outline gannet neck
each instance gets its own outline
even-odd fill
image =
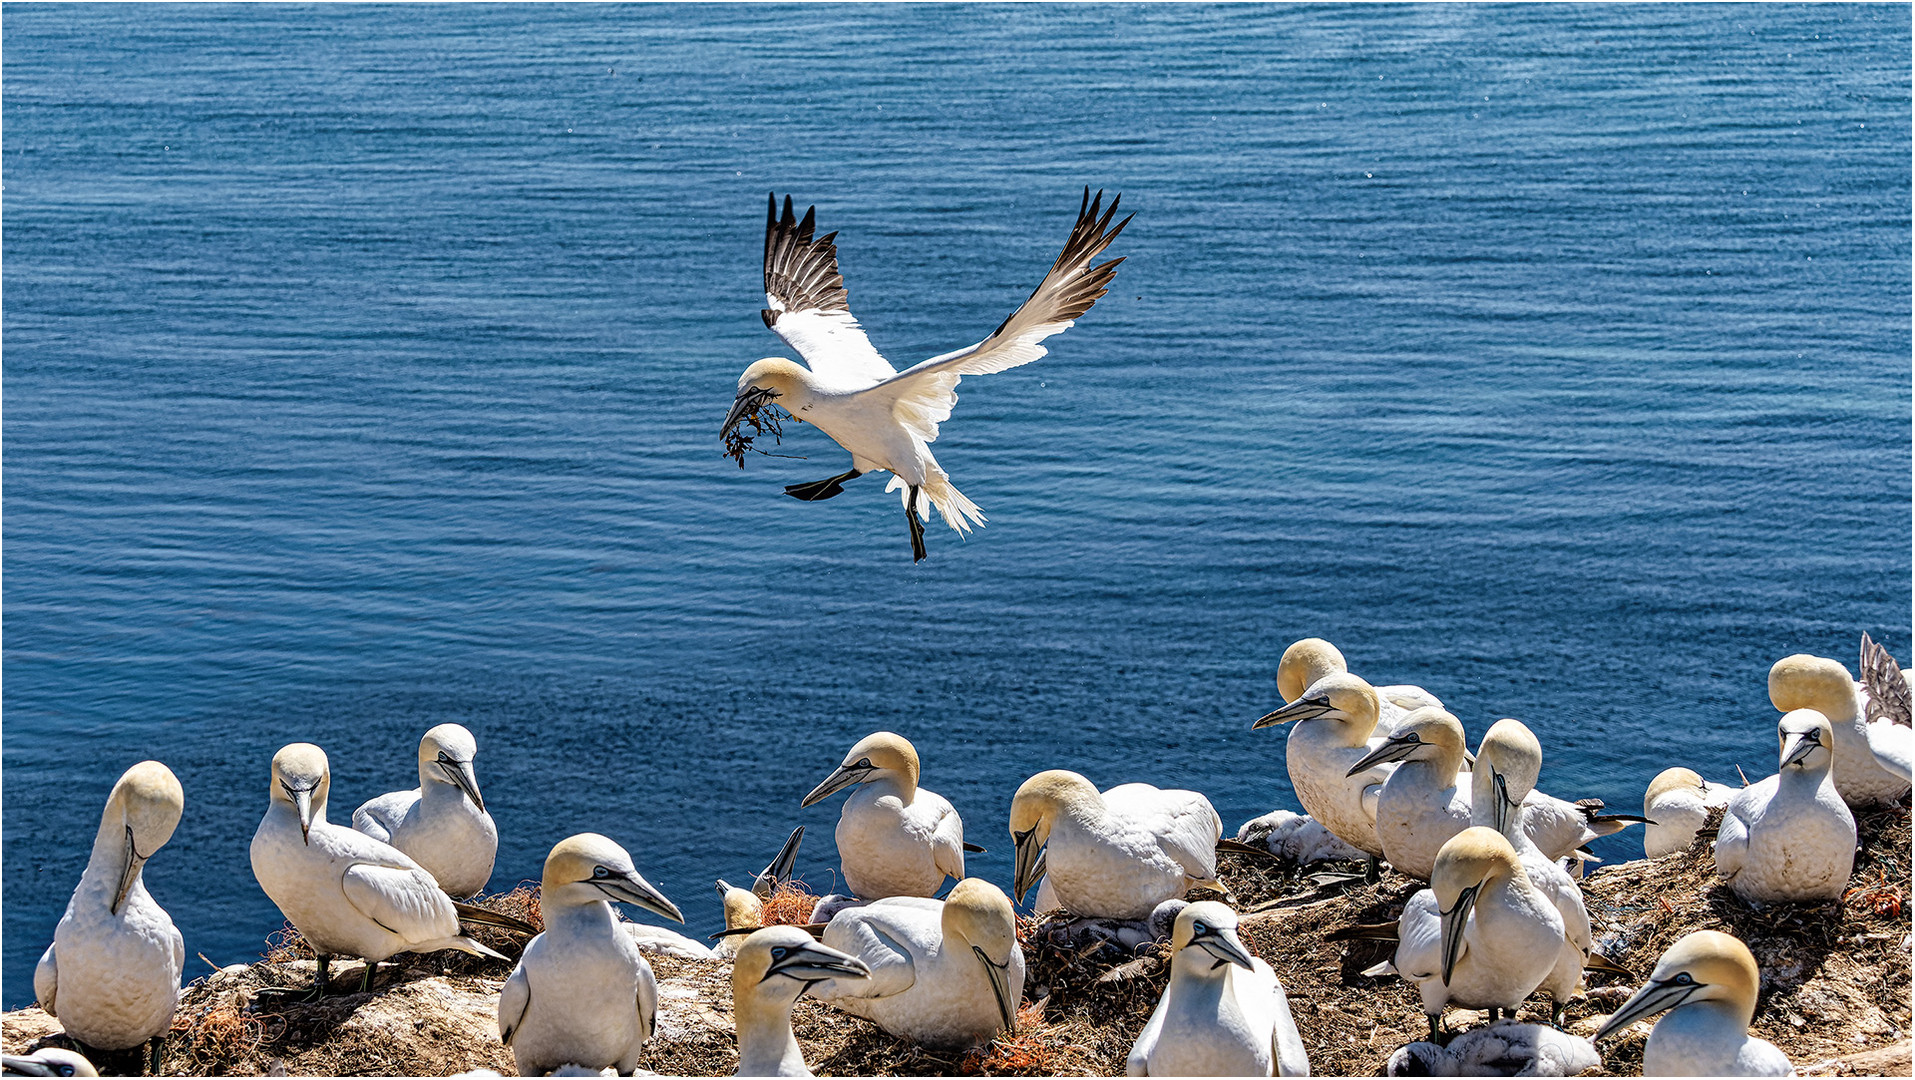
[[[1800,709],[1813,709],[1823,714],[1832,724],[1851,721],[1856,718],[1858,704],[1853,680],[1844,666],[1835,660],[1804,654],[1795,654],[1776,661],[1769,674],[1769,691],[1772,703],[1778,710],[1786,713]]]
[[[103,899],[109,912],[117,914],[129,895],[145,892],[140,876],[144,862],[171,839],[183,812],[183,789],[170,769],[161,763],[148,760],[132,766],[116,782],[106,802],[80,889]]]
[[[1286,649],[1278,665],[1277,678],[1279,692],[1286,702],[1295,701],[1310,687],[1328,675],[1347,671],[1346,660],[1335,646],[1326,640],[1312,637],[1299,640]]]

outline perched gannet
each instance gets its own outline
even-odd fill
[[[1187,905],[1176,917],[1171,939],[1173,953],[1169,984],[1127,1058],[1128,1076],[1310,1076],[1309,1063],[1283,988],[1268,963],[1249,954],[1236,934],[1237,914],[1222,903],[1207,901]]]
[[[1791,1076],[1792,1064],[1775,1045],[1747,1034],[1757,1004],[1760,976],[1756,962],[1746,945],[1728,934],[1706,930],[1685,935],[1664,953],[1647,983],[1604,1022],[1593,1038],[1598,1042],[1621,1032],[1632,1023],[1669,1010],[1652,1029],[1643,1052],[1643,1076]]]
[[[1717,869],[1738,895],[1752,901],[1840,899],[1851,873],[1857,838],[1855,821],[1832,779],[1830,743],[1834,741],[1829,721],[1816,710],[1802,709],[1785,714],[1779,723],[1780,773],[1734,793],[1726,808],[1714,850]]]
[[[798,998],[819,981],[829,980],[849,990],[868,977],[869,969],[863,961],[813,940],[809,932],[797,927],[783,926],[760,929],[744,938],[738,947],[731,978],[739,1060],[736,1076],[811,1077],[791,1025],[791,1010]]]
[[[860,898],[875,899],[890,896],[933,896],[947,877],[962,879],[965,875],[963,825],[959,815],[944,797],[918,786],[919,758],[911,742],[896,733],[881,730],[858,741],[840,765],[800,802],[806,808],[848,787],[861,786],[845,803],[835,832],[845,884]]]
[[[1915,779],[1915,720],[1912,715],[1911,686],[1909,679],[1889,652],[1864,633],[1861,640],[1860,670],[1868,744],[1878,765],[1885,771],[1906,780]]]
[[[585,832],[560,841],[549,854],[543,868],[540,899],[546,929],[527,945],[501,992],[498,1009],[500,1039],[512,1048],[519,1075],[544,1075],[568,1063],[594,1070],[612,1067],[622,1074],[631,1073],[652,1030],[659,1000],[652,970],[612,910],[611,902],[632,904],[682,923],[678,908],[636,872],[629,852],[605,836]]]
[[[1394,766],[1352,770],[1352,766],[1370,756],[1373,749],[1382,745],[1382,738],[1377,738],[1379,698],[1374,688],[1356,675],[1334,671],[1314,681],[1298,698],[1252,723],[1253,730],[1285,723],[1295,723],[1286,740],[1286,764],[1293,788],[1308,814],[1341,840],[1375,859],[1384,854],[1376,829],[1376,809],[1382,786]]]
[[[458,909],[429,873],[396,848],[325,820],[330,783],[329,763],[322,749],[306,742],[283,747],[273,758],[269,806],[251,843],[251,866],[260,886],[319,955],[313,994],[324,994],[330,960],[337,955],[359,956],[367,961],[361,989],[370,989],[380,961],[400,952],[428,953],[448,948],[503,960],[507,958],[460,933]]]
[[[870,969],[869,981],[819,983],[813,995],[872,1022],[897,1037],[932,1048],[966,1048],[986,1042],[1000,1031],[1015,1031],[1025,974],[1025,957],[1017,940],[1015,912],[1001,889],[981,879],[967,878],[955,885],[944,901],[914,897],[891,897],[837,913],[823,931],[823,944],[861,959]]]
[[[100,1075],[90,1061],[77,1052],[57,1047],[44,1047],[26,1056],[0,1055],[0,1075],[46,1077],[96,1077]]]
[[[99,1050],[123,1050],[162,1036],[169,1030],[179,995],[184,959],[184,940],[166,911],[151,897],[142,880],[142,865],[172,837],[183,812],[183,789],[167,766],[150,760],[133,765],[116,781],[106,802],[87,867],[34,973],[34,989],[42,1009],[59,1020],[69,1037]]]
[[[352,827],[405,853],[432,875],[450,896],[462,898],[480,893],[490,878],[497,850],[497,830],[481,796],[473,766],[477,743],[468,728],[450,723],[432,727],[421,739],[417,752],[418,788],[381,795],[361,805],[352,815]]]
[[[1008,827],[1015,841],[1014,893],[1021,900],[1038,879],[1039,858],[1058,905],[1080,916],[1142,920],[1163,900],[1180,897],[1193,886],[1223,890],[1216,880],[1216,845],[1221,833],[1221,820],[1205,796],[1189,790],[1165,790],[1141,783],[1125,784],[1101,793],[1082,774],[1054,769],[1030,777],[1014,795]]]
[[[726,922],[726,933],[715,935],[719,939],[712,951],[720,957],[734,956],[744,940],[736,931],[755,929],[763,925],[764,901],[772,897],[780,885],[791,879],[793,866],[805,829],[801,824],[794,829],[771,862],[754,879],[750,889],[739,888],[720,878],[714,884],[721,899]]]
[[[1429,888],[1413,895],[1398,921],[1398,946],[1394,958],[1365,971],[1365,975],[1397,974],[1416,985],[1434,1037],[1439,1034],[1444,1004],[1495,1010],[1515,1009],[1556,967],[1565,933],[1562,918],[1547,896],[1533,885],[1509,841],[1493,829],[1473,826],[1451,838],[1437,854]]]
[[[1710,808],[1725,805],[1736,789],[1726,785],[1706,781],[1694,771],[1681,767],[1672,767],[1658,774],[1650,783],[1644,795],[1643,816],[1649,821],[1645,826],[1644,842],[1645,852],[1651,858],[1688,849],[1706,820]]]
[[[1295,642],[1286,649],[1279,663],[1277,675],[1279,694],[1288,702],[1295,701],[1325,676],[1349,671],[1344,656],[1332,643],[1320,638],[1306,638]],[[1423,707],[1443,707],[1441,700],[1420,686],[1400,684],[1374,686],[1379,701],[1378,732],[1387,736],[1410,712]]]
[[[1833,734],[1831,773],[1837,790],[1850,807],[1861,808],[1898,802],[1910,789],[1909,779],[1879,765],[1870,746],[1869,729],[1856,683],[1838,661],[1797,653],[1774,663],[1769,674],[1769,694],[1774,707],[1785,713],[1803,709],[1814,709],[1829,720]]]
[[[797,221],[788,195],[780,218],[774,196],[767,218],[764,271],[766,306],[763,322],[803,357],[810,369],[783,358],[765,358],[750,365],[738,380],[736,396],[720,433],[731,442],[736,424],[749,421],[757,428],[759,411],[772,403],[798,421],[813,423],[852,454],[851,469],[841,475],[785,488],[788,494],[808,502],[841,494],[843,482],[875,470],[894,474],[886,490],[902,489],[914,560],[925,558],[920,518],[928,521],[932,505],[960,536],[985,520],[979,509],[956,489],[928,450],[954,406],[960,376],[994,373],[1037,360],[1049,351],[1039,342],[1066,329],[1104,295],[1121,258],[1091,266],[1131,219],[1110,227],[1119,199],[1104,212],[1086,187],[1083,205],[1061,255],[1028,300],[979,344],[931,358],[899,374],[874,348],[849,310],[832,234],[813,238],[815,207]]]

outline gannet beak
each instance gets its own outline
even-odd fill
[[[721,438],[731,431],[746,415],[768,398],[776,398],[776,392],[765,388],[755,387],[748,387],[737,394],[721,428]]]
[[[986,970],[1007,1033],[1016,1034],[1016,1003],[1011,1000],[1008,985],[1008,961],[1001,966],[994,962],[980,947],[973,945],[972,950]]]
[[[1017,902],[1023,903],[1027,892],[1036,885],[1045,872],[1041,863],[1043,848],[1035,839],[1035,828],[1022,833],[1014,834],[1015,843],[1014,866],[1014,891]]]
[[[1353,777],[1373,766],[1382,763],[1400,761],[1407,758],[1423,745],[1420,739],[1392,737],[1377,749],[1354,764],[1346,773],[1346,777]]]
[[[717,892],[722,899],[733,887],[723,879],[716,879],[715,886]]]
[[[1509,820],[1515,806],[1508,797],[1507,782],[1503,775],[1492,768],[1491,773],[1495,796],[1492,812],[1492,823],[1497,832],[1506,834]]]
[[[801,801],[801,807],[808,807],[844,789],[862,783],[875,768],[866,761],[861,761],[857,763],[841,765]]]
[[[772,861],[754,880],[751,891],[762,900],[770,898],[779,885],[791,878],[796,855],[803,836],[805,827],[801,825],[795,828]]]
[[[439,770],[470,799],[481,813],[485,812],[485,803],[479,792],[478,785],[471,761],[454,759],[442,751],[437,761]]]
[[[136,880],[146,857],[139,854],[136,847],[132,828],[128,825],[125,830],[126,838],[123,867],[112,902],[109,907],[109,914],[116,914]]]
[[[614,902],[628,903],[648,910],[682,924],[684,920],[681,912],[673,903],[635,871],[621,876],[589,879]]]
[[[1606,1020],[1592,1037],[1592,1041],[1599,1041],[1618,1033],[1634,1022],[1660,1013],[1681,1004],[1703,987],[1684,972],[1672,979],[1647,983]],[[1690,980],[1678,983],[1677,978]]]
[[[1790,733],[1784,741],[1782,750],[1781,767],[1785,768],[1801,761],[1813,750],[1820,746],[1818,732],[1811,731],[1803,733]]]
[[[1295,721],[1314,719],[1335,711],[1327,697],[1303,697],[1263,716],[1252,724],[1253,730]]]
[[[767,970],[764,979],[776,974],[782,974],[801,981],[810,982],[835,978],[869,978],[870,970],[864,962],[857,958],[818,943],[793,949],[784,959],[774,961]]]
[[[1464,942],[1464,932],[1467,927],[1470,914],[1481,886],[1477,885],[1462,890],[1454,907],[1441,914],[1442,960],[1443,983],[1449,983]]]
[[[1234,964],[1247,970],[1254,970],[1254,960],[1231,929],[1216,929],[1194,939],[1191,943],[1218,959],[1213,968],[1220,967],[1227,963]]]
[[[311,789],[292,791],[302,833],[302,842],[309,845],[309,835],[313,817]]]

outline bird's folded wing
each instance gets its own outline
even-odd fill
[[[934,865],[945,874],[955,879],[962,879],[965,875],[963,828],[961,818],[955,810],[946,803],[936,823],[932,839],[932,850]]]
[[[515,966],[510,976],[501,988],[498,1010],[498,1023],[501,1040],[505,1045],[510,1045],[525,1015],[530,999],[530,989],[524,966],[522,962]]]
[[[766,325],[798,352],[813,372],[827,382],[855,388],[872,385],[897,375],[895,369],[876,351],[848,307],[848,297],[838,265],[833,232],[814,239],[815,207],[808,208],[802,220],[795,219],[791,198],[786,196],[781,217],[774,194],[768,210],[764,266],[766,306],[761,313]]]
[[[1721,821],[1713,851],[1714,859],[1719,873],[1726,879],[1731,879],[1741,870],[1746,859],[1748,844],[1748,833],[1747,822],[1738,811],[1742,809],[1741,799],[1731,801]]]
[[[814,986],[813,995],[825,1000],[835,997],[882,998],[905,992],[915,983],[915,965],[911,948],[867,913],[855,909],[836,916],[825,933],[824,944],[862,960],[870,970],[870,978],[862,980],[826,980]]]
[[[1189,877],[1202,881],[1214,880],[1216,873],[1216,845],[1221,833],[1221,820],[1207,799],[1199,793],[1180,789],[1164,790],[1141,784],[1119,785],[1103,794],[1108,807],[1121,810],[1140,824],[1146,824],[1163,852],[1183,867]]]
[[[364,803],[353,812],[351,826],[354,830],[365,834],[385,843],[390,843],[393,832],[404,818],[407,807],[419,797],[416,791],[389,792]]]
[[[655,1022],[658,1009],[658,992],[655,978],[648,964],[641,963],[636,996],[636,1002],[640,1031],[639,1043],[650,1038],[655,1028]]]
[[[33,980],[36,998],[40,1006],[48,1015],[57,1017],[56,1007],[57,987],[57,964],[54,944],[49,944],[36,966]]]
[[[361,914],[409,941],[422,942],[454,937],[459,934],[457,918],[451,901],[424,870],[387,867],[368,863],[355,863],[343,874],[343,890],[348,901]]]

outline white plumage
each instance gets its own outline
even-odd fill
[[[1306,811],[1337,838],[1372,857],[1382,857],[1383,847],[1376,830],[1377,799],[1394,765],[1380,765],[1352,772],[1352,766],[1368,757],[1389,735],[1379,732],[1377,691],[1361,678],[1343,671],[1331,671],[1308,686],[1295,700],[1252,723],[1253,730],[1285,723],[1294,724],[1286,739],[1286,766],[1296,795]]]
[[[1781,744],[1779,773],[1735,793],[1727,805],[1714,850],[1717,869],[1739,896],[1756,902],[1838,899],[1844,891],[1852,868],[1857,835],[1853,815],[1832,782],[1829,744],[1834,740],[1828,720],[1815,710],[1803,709],[1787,713],[1777,725]]]
[[[1522,1023],[1512,1019],[1503,1019],[1460,1033],[1444,1047],[1430,1042],[1414,1042],[1393,1052],[1385,1068],[1388,1076],[1578,1076],[1603,1064],[1592,1042],[1546,1025]]]
[[[947,799],[918,785],[920,763],[913,744],[893,732],[876,732],[859,741],[846,756],[840,766],[803,799],[800,806],[809,806],[849,786],[857,788],[844,805],[835,833],[845,884],[858,896],[867,900],[890,896],[933,896],[947,878],[962,879],[965,874],[962,820]]]
[[[1162,901],[1181,896],[1191,887],[1216,887],[1216,846],[1222,822],[1206,798],[1197,792],[1132,783],[1099,793],[1089,780],[1073,771],[1053,770],[1034,775],[1020,787],[1012,802],[1010,830],[1016,844],[1014,892],[1021,898],[1040,876],[1047,880],[1059,905],[1077,915],[1119,919],[1144,919]],[[1046,866],[1041,875],[1036,871],[1040,852]]]
[[[1309,1076],[1310,1066],[1284,990],[1268,963],[1249,954],[1236,934],[1237,915],[1225,905],[1207,901],[1189,905],[1177,914],[1171,938],[1173,954],[1169,984],[1127,1058],[1128,1076]]]
[[[1657,775],[1645,790],[1643,816],[1649,820],[1645,827],[1644,841],[1645,853],[1651,858],[1688,849],[1705,823],[1710,809],[1726,805],[1737,789],[1726,785],[1707,781],[1689,768],[1673,767]]]
[[[1847,671],[1838,661],[1797,653],[1776,662],[1769,673],[1769,692],[1773,706],[1784,713],[1807,708],[1823,714],[1831,725],[1833,738],[1831,773],[1837,791],[1851,808],[1861,808],[1896,803],[1910,791],[1910,779],[1878,763],[1872,745],[1863,694]]]
[[[1754,958],[1742,941],[1718,931],[1698,931],[1681,938],[1664,953],[1647,983],[1600,1026],[1593,1039],[1598,1043],[1639,1021],[1668,1010],[1655,1025],[1644,1047],[1642,1073],[1646,1076],[1789,1076],[1794,1071],[1786,1056],[1772,1044],[1747,1034],[1756,1006],[1760,976]]]
[[[431,729],[422,737],[417,754],[418,788],[387,793],[362,804],[352,815],[352,827],[401,851],[425,868],[449,895],[469,898],[483,890],[490,878],[497,850],[497,829],[483,802],[474,770],[477,743],[469,730],[458,724],[441,724]]]
[[[1235,837],[1238,842],[1262,846],[1280,859],[1302,865],[1328,861],[1346,861],[1363,860],[1365,853],[1341,840],[1313,818],[1284,810],[1278,810],[1245,823]]]
[[[796,927],[778,926],[757,930],[739,942],[731,978],[732,994],[740,1061],[735,1076],[807,1077],[812,1075],[794,1036],[790,1015],[793,1005],[816,981],[829,979],[848,987],[869,976],[863,961],[814,941],[808,932]]]

